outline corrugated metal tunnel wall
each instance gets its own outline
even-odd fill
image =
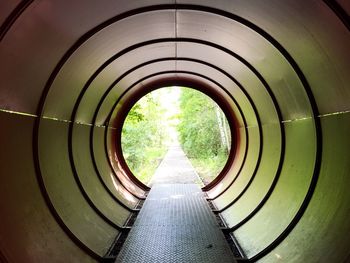
[[[123,103],[136,92],[164,84],[191,83],[195,86],[210,87],[211,92],[221,97],[233,112],[235,121],[234,131],[238,136],[235,155],[230,166],[221,179],[204,189],[220,211],[248,259],[261,262],[349,262],[350,226],[350,174],[350,66],[349,1],[293,0],[235,1],[183,0],[98,1],[88,0],[63,1],[53,0],[2,0],[0,4],[0,68],[0,117],[1,121],[0,198],[0,262],[93,262],[104,257],[138,202],[148,190],[133,179],[121,164],[114,143],[117,128],[114,124]]]

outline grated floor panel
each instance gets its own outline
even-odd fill
[[[224,263],[235,262],[234,257],[216,220],[208,205],[200,188],[194,184],[156,184],[152,188],[115,262],[126,263],[162,263],[166,262],[173,263],[194,262],[203,263],[207,262],[213,263],[217,262]]]

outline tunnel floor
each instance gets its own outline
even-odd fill
[[[174,145],[170,146],[168,151],[155,173],[151,182],[152,188],[117,258],[116,262],[144,263],[147,262],[157,263],[172,262],[211,262],[234,262],[234,256],[221,230],[217,221],[206,200],[202,191],[196,183],[200,180],[196,172],[179,144],[175,143]]]
[[[130,262],[134,263],[141,262],[206,262],[235,262],[234,257],[226,240],[212,212],[209,207],[201,189],[195,184],[156,184],[152,188],[134,224],[126,241],[117,258],[116,262]]]

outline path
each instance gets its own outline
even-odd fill
[[[235,262],[234,257],[216,220],[207,203],[200,188],[194,184],[155,184],[151,190],[116,260],[117,263],[184,263],[188,262],[195,263],[230,263]]]
[[[187,157],[181,147],[178,143],[174,143],[169,149],[161,163],[157,169],[150,182],[149,186],[162,183],[163,184],[175,183],[190,184],[196,183],[200,185],[203,185],[201,180]]]
[[[154,175],[151,182],[152,188],[116,260],[117,263],[213,263],[217,262],[224,263],[236,262],[228,244],[200,188],[195,182],[200,180],[188,159],[179,145],[172,145]]]

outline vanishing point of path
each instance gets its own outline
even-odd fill
[[[168,151],[164,157],[162,161],[155,172],[150,182],[150,186],[161,183],[174,184],[178,183],[183,184],[195,184],[193,183],[201,184],[201,180],[188,159],[181,147],[178,143],[174,143],[174,144],[170,146]]]
[[[183,263],[187,262],[210,263],[220,262],[221,263],[228,263],[235,262],[234,257],[216,220],[199,186],[193,182],[200,179],[179,145],[171,146],[162,162],[159,166],[152,180],[152,188],[115,262],[122,263]]]

